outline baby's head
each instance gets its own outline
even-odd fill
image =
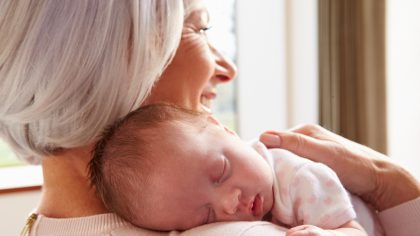
[[[90,164],[91,179],[107,208],[134,224],[141,227],[157,230],[182,230],[208,223],[219,221],[246,220],[260,220],[273,207],[273,176],[269,165],[256,151],[222,126],[209,114],[190,111],[170,105],[159,104],[146,106],[135,111],[108,129],[96,146],[94,156]]]

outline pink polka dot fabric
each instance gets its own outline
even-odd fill
[[[280,222],[291,227],[303,224],[311,224],[326,229],[334,229],[349,221],[354,219],[356,216],[348,194],[333,171],[325,165],[313,162],[295,155],[285,150],[279,149],[262,150],[260,145],[258,152],[263,154],[264,158],[272,165],[275,178],[274,194],[275,202],[272,214],[275,222]]]

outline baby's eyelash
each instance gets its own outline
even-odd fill
[[[227,166],[228,164],[226,158],[224,158],[223,169],[221,174],[216,181],[216,184],[218,184],[222,183],[225,179],[225,177],[226,173],[225,173],[227,170]]]

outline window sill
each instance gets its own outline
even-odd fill
[[[19,166],[21,167],[16,167],[0,168],[0,194],[24,191],[38,190],[41,189],[42,183],[43,183],[41,166]]]

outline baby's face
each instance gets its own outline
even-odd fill
[[[201,129],[193,128],[184,124],[167,124],[163,129],[164,140],[152,149],[158,151],[154,155],[153,165],[156,169],[150,179],[153,186],[149,195],[153,199],[147,199],[153,203],[141,213],[147,219],[142,226],[146,226],[160,230],[187,229],[204,224],[220,221],[230,221],[237,220],[248,221],[261,220],[265,214],[271,210],[273,205],[273,178],[271,168],[261,155],[247,144],[234,135],[209,120]]]

